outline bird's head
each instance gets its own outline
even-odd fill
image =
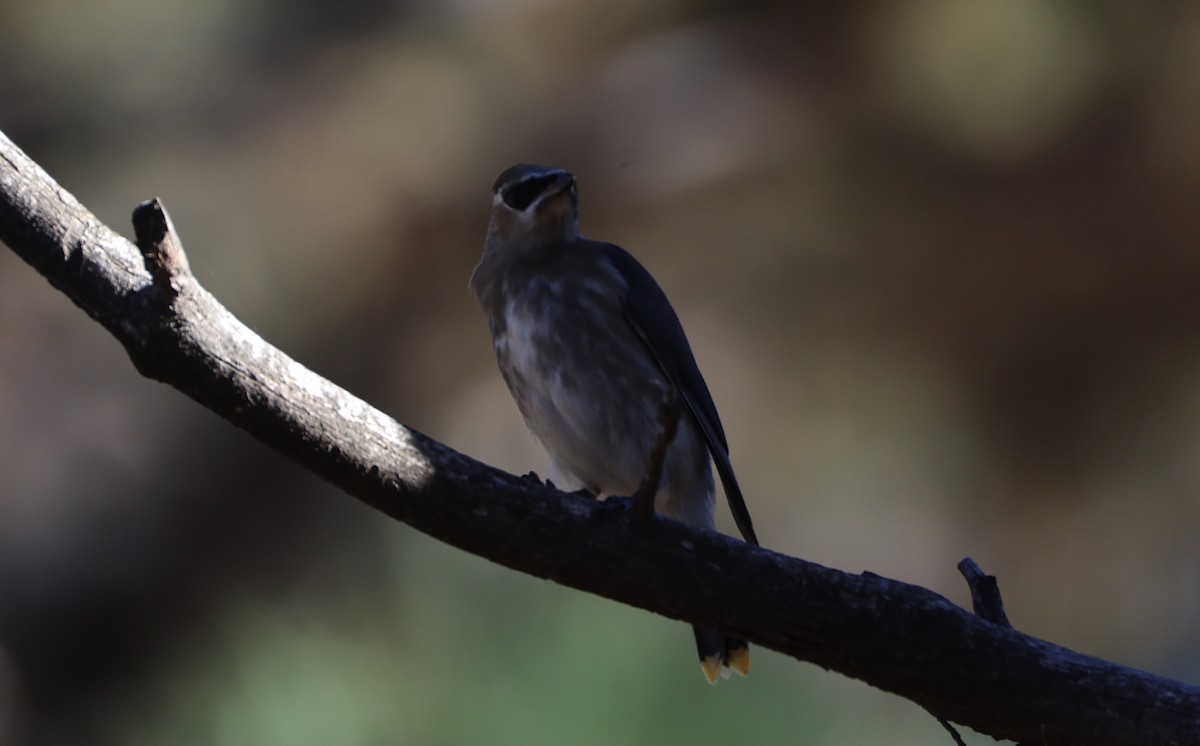
[[[502,248],[521,251],[535,250],[553,243],[573,240],[579,238],[578,201],[574,176],[564,169],[526,164],[519,164],[502,172],[493,186],[493,206],[487,237],[486,250]]]

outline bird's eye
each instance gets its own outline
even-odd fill
[[[555,173],[537,177],[528,178],[506,187],[503,192],[503,198],[505,203],[514,210],[523,211],[529,207],[537,197],[558,180],[559,174]]]

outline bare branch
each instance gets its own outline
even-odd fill
[[[713,627],[911,699],[945,721],[964,724],[995,737],[1047,744],[1200,744],[1200,689],[1086,656],[972,615],[932,591],[870,574],[850,575],[663,518],[649,530],[633,531],[632,512],[604,510],[599,503],[495,470],[403,425],[296,363],[243,325],[194,280],[161,205],[140,206],[136,219],[142,252],[101,223],[8,140],[0,134],[0,239],[122,342],[138,371],[172,386],[377,509],[447,543],[512,568],[677,619]]]

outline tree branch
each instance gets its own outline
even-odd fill
[[[174,387],[371,506],[449,544],[517,570],[681,620],[719,628],[763,646],[861,680],[914,701],[938,717],[1001,738],[1040,744],[1200,744],[1200,689],[1073,652],[971,614],[931,591],[868,573],[850,575],[662,518],[649,530],[633,530],[631,512],[604,510],[597,502],[496,470],[402,425],[287,357],[244,326],[194,279],[165,213],[156,201],[142,204],[134,216],[142,252],[104,225],[0,133],[0,239],[123,343],[138,372]]]

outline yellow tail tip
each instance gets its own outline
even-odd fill
[[[740,676],[745,677],[749,675],[751,663],[749,647],[740,647],[728,651],[727,656],[727,663],[728,667],[737,672]]]
[[[729,679],[733,670],[743,677],[748,676],[750,671],[750,656],[748,648],[738,648],[728,652],[724,661],[716,656],[701,659],[701,667],[705,678],[710,685],[715,685],[721,679]]]

